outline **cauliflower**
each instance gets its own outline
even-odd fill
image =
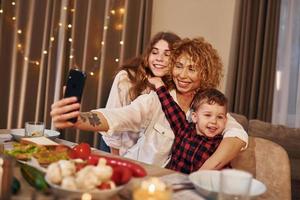
[[[62,176],[60,167],[58,163],[56,162],[57,163],[53,163],[48,166],[46,174],[46,178],[52,183],[56,184],[60,184],[62,180]]]
[[[61,187],[65,189],[76,190],[77,188],[76,181],[75,183],[75,178],[72,176],[66,176],[68,177],[64,177],[61,184]]]

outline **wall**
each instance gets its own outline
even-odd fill
[[[235,40],[238,11],[239,4],[238,0],[183,0],[153,0],[152,23],[152,29],[151,31],[152,35],[159,31],[172,31],[183,37],[188,37],[203,36],[217,49],[224,63],[224,78],[220,89],[224,92],[226,87],[232,84],[226,80],[232,80],[232,78],[228,78],[231,73],[231,69],[228,67],[233,65],[234,60],[232,55],[235,51]]]

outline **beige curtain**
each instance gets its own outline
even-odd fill
[[[48,129],[52,128],[50,114],[51,104],[56,100],[62,97],[62,89],[69,69],[75,67],[85,71],[88,75],[82,101],[82,110],[85,111],[104,106],[112,83],[115,70],[123,61],[140,53],[149,39],[150,31],[152,1],[146,0],[34,0],[27,1],[18,0],[1,0],[0,25],[0,128],[23,128],[25,121],[39,120],[45,122]],[[62,137],[69,140],[78,142],[85,141],[95,145],[100,137],[96,133],[80,132],[73,130],[62,131]]]
[[[274,86],[274,82],[276,67],[276,58],[279,22],[280,10],[280,0],[242,0],[241,3],[240,14],[238,46],[235,65],[235,75],[232,83],[233,87],[231,88],[230,107],[231,111],[247,116],[250,119],[256,118],[266,121],[271,121],[272,111],[272,106]]]

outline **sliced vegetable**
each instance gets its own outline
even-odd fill
[[[21,187],[21,185],[19,181],[16,177],[13,177],[12,184],[11,183],[11,188],[12,194],[17,194],[19,191]]]
[[[42,191],[46,191],[48,188],[48,186],[44,178],[44,173],[43,173],[35,168],[25,164],[20,164],[21,166],[21,172],[24,178],[30,185],[38,190]]]

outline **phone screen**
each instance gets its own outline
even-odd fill
[[[79,103],[80,101],[81,103],[81,99],[84,87],[86,76],[87,75],[83,72],[77,69],[71,69],[69,72],[69,74],[67,80],[66,88],[64,97],[70,97],[74,96],[77,97]],[[77,118],[73,118],[68,121],[70,121],[74,123],[77,121]]]

